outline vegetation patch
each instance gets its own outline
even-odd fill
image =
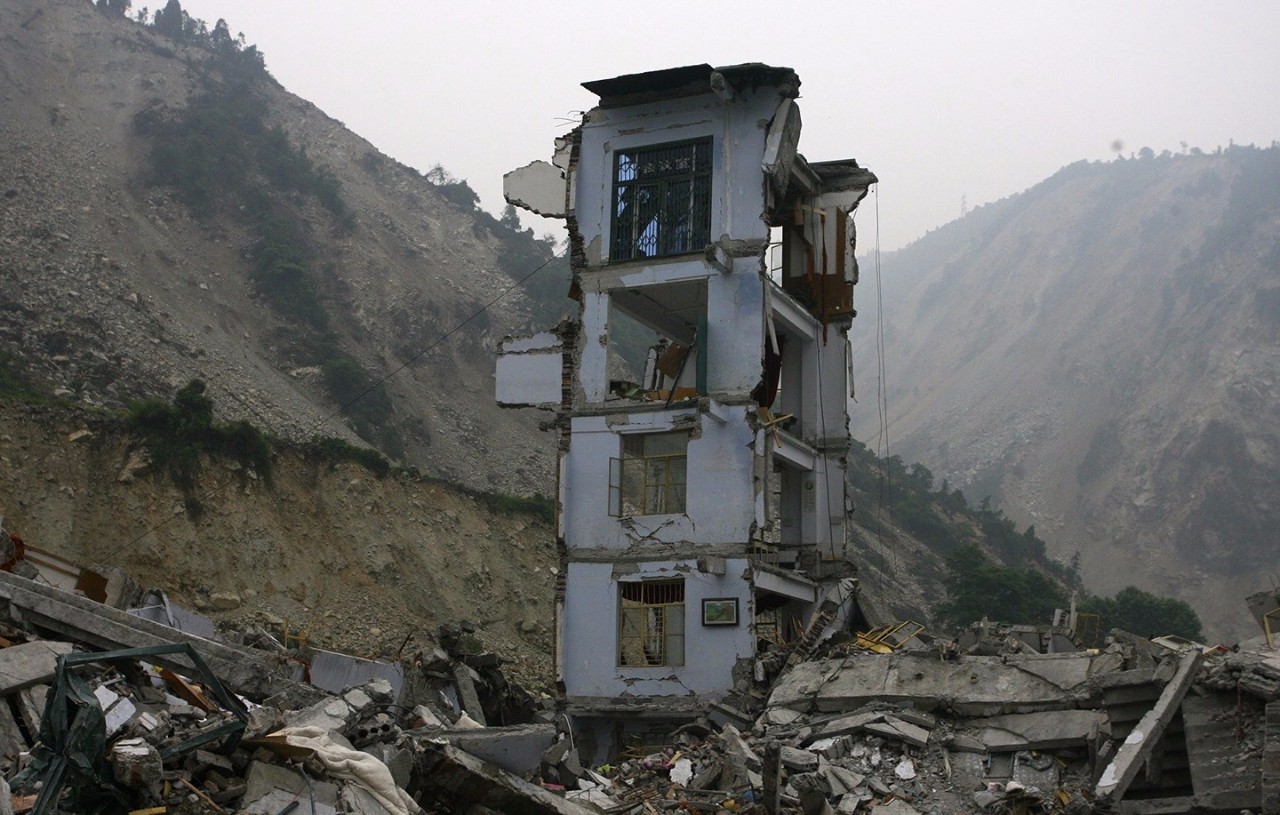
[[[233,459],[246,471],[252,470],[269,483],[271,474],[271,446],[266,436],[249,422],[214,423],[213,418],[213,400],[207,396],[205,383],[197,378],[179,390],[170,404],[155,400],[137,402],[130,409],[126,419],[127,429],[145,445],[156,468],[165,471],[183,493],[189,515],[199,517],[201,508],[196,494],[203,456],[215,456]]]
[[[317,251],[298,203],[314,199],[333,217],[333,228],[346,233],[355,228],[355,218],[341,195],[341,184],[329,169],[315,165],[303,149],[293,146],[281,126],[267,126],[268,106],[259,84],[267,75],[259,52],[230,37],[221,19],[211,33],[203,22],[189,16],[173,0],[151,22],[152,29],[178,42],[203,48],[215,55],[203,75],[203,90],[180,109],[152,107],[135,117],[135,127],[150,143],[148,183],[173,189],[195,217],[206,219],[223,212],[240,221],[252,234],[250,277],[258,294],[280,315],[301,325],[311,335],[301,345],[309,350],[301,364],[320,366],[326,391],[350,421],[356,433],[394,456],[403,455],[403,443],[393,423],[393,405],[383,385],[339,345],[315,269]]]
[[[304,455],[334,463],[341,461],[349,461],[364,467],[380,479],[391,473],[391,463],[375,449],[357,446],[338,438],[316,436],[302,448]]]
[[[0,350],[0,397],[15,399],[26,402],[42,403],[50,401],[49,395],[42,391],[12,356]]]

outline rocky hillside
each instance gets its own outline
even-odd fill
[[[554,466],[548,439],[536,432],[536,416],[499,410],[492,401],[492,347],[500,336],[531,323],[535,309],[556,312],[554,268],[533,282],[542,286],[541,307],[519,290],[497,299],[522,275],[550,257],[552,247],[476,209],[471,190],[438,169],[429,177],[391,160],[354,133],[272,81],[254,50],[200,31],[189,19],[149,27],[101,13],[85,0],[0,0],[0,365],[87,406],[117,409],[140,397],[166,397],[194,376],[206,380],[221,411],[294,438],[324,435],[364,440],[423,472],[486,489],[550,493]]]
[[[1266,574],[1275,570],[1275,530],[1280,524],[1280,187],[1280,149],[1232,148],[1225,151],[1072,165],[1023,194],[981,208],[882,260],[891,450],[909,460],[927,461],[934,472],[975,499],[987,496],[1022,524],[1032,524],[1063,562],[1079,551],[1082,575],[1091,589],[1108,594],[1130,583],[1194,604],[1212,635],[1225,639],[1252,632],[1240,598],[1268,586]],[[855,359],[874,359],[874,314],[867,309],[855,328]],[[881,428],[870,399],[855,416],[855,434],[875,446]]]

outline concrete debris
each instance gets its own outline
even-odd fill
[[[393,667],[327,651],[306,670],[312,650],[282,646],[252,649],[202,638],[144,615],[135,615],[8,573],[0,573],[0,670],[0,758],[0,775],[12,785],[17,811],[37,813],[100,811],[211,814],[300,812],[406,815],[422,812],[425,801],[435,813],[526,812],[585,813],[587,804],[608,804],[608,796],[572,754],[560,758],[565,777],[588,796],[576,802],[524,780],[539,775],[539,760],[557,735],[551,712],[540,710],[526,691],[504,678],[500,658],[484,649],[473,625],[465,622],[445,629],[441,649],[407,658]],[[153,592],[144,599],[173,622],[173,605]],[[309,673],[334,689],[330,690],[296,679]],[[332,685],[340,675],[361,680],[344,687]],[[475,722],[476,715],[503,726],[486,727]],[[465,675],[470,687],[462,692],[455,682]]]
[[[305,647],[287,647],[264,631],[253,632],[256,649],[217,642],[10,574],[0,577],[0,741],[0,775],[14,790],[0,798],[21,813],[107,811],[199,814],[306,812],[467,815],[502,813],[544,815],[710,813],[717,815],[886,815],[1156,813],[1280,811],[1280,653],[1261,642],[1242,643],[1232,650],[1163,644],[1114,630],[1101,650],[1041,653],[1020,637],[982,638],[980,649],[871,649],[842,633],[803,643],[808,660],[778,646],[761,655],[772,668],[747,672],[732,696],[685,715],[664,735],[651,733],[647,747],[593,759],[566,716],[541,707],[502,674],[502,659],[484,648],[472,623],[441,626],[435,647],[391,665],[327,653],[318,679]],[[163,608],[168,599],[149,593],[144,601]],[[358,680],[338,687],[334,676]]]

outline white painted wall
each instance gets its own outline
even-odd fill
[[[593,110],[583,127],[579,162],[573,180],[575,188],[574,206],[589,266],[607,264],[615,150],[700,138],[713,137],[711,240],[727,233],[736,239],[768,239],[768,229],[760,218],[764,206],[761,164],[767,127],[780,101],[774,88],[764,87],[743,93],[727,107],[713,93],[622,108]],[[750,184],[730,183],[734,171],[759,182]]]
[[[571,551],[577,548],[607,548],[623,550],[636,546],[651,547],[661,543],[734,544],[744,547],[749,540],[754,513],[753,458],[753,434],[745,421],[745,409],[725,407],[724,411],[743,419],[723,423],[697,413],[695,408],[604,417],[575,417],[571,423],[571,446],[563,461],[565,543]],[[625,432],[663,432],[694,416],[699,430],[688,446],[686,514],[642,516],[621,519],[609,515],[609,461],[621,455],[621,435]]]
[[[683,577],[685,581],[685,664],[681,666],[618,666],[618,586],[613,564],[570,562],[567,577],[573,589],[566,598],[564,634],[564,673],[567,696],[591,697],[689,695],[716,697],[733,687],[732,670],[737,659],[754,655],[750,585],[744,577],[749,567],[746,559],[729,559],[724,576],[699,573],[694,560],[658,561],[639,564],[639,573],[618,576],[627,580]],[[740,618],[737,626],[701,626],[701,600],[738,597]]]

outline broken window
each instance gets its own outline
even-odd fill
[[[710,240],[712,139],[695,140],[617,151],[615,157],[610,259],[614,261],[670,255],[703,250]]]
[[[657,581],[629,582],[619,583],[619,631],[618,662],[619,666],[676,666],[684,664],[685,601],[683,579]]]
[[[611,460],[610,473],[610,514],[616,516],[675,514],[686,512],[687,449],[689,437],[687,432],[631,434],[622,436],[622,456]]]

